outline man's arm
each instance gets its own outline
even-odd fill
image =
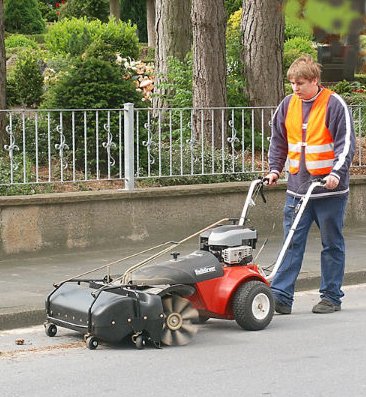
[[[337,94],[333,94],[329,100],[326,124],[333,137],[335,158],[334,165],[330,175],[340,180],[348,171],[351,165],[355,150],[355,137],[353,120],[347,105],[341,97]]]
[[[269,184],[275,183],[283,169],[287,158],[288,150],[287,135],[285,125],[285,120],[287,112],[290,96],[287,96],[281,103],[278,107],[272,119],[272,123],[270,145],[268,154],[270,171],[268,175],[266,176],[269,180]]]

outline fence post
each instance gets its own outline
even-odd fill
[[[134,103],[125,103],[124,106],[124,168],[125,186],[125,190],[134,190]]]

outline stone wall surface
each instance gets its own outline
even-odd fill
[[[160,187],[127,191],[121,190],[54,194],[27,196],[0,197],[0,256],[8,255],[104,247],[113,247],[136,242],[162,242],[182,239],[223,218],[236,218],[240,216],[250,182],[168,187]],[[250,222],[260,233],[282,233],[282,212],[286,186],[284,182],[273,188],[265,188],[267,203],[263,203],[259,195],[256,200],[256,206],[252,207],[249,214]],[[349,200],[345,223],[346,227],[366,225],[366,177],[352,177]]]

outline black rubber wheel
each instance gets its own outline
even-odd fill
[[[274,312],[274,300],[270,288],[263,282],[257,280],[253,280],[242,284],[237,290],[234,296],[232,305],[234,317],[238,325],[245,330],[255,331],[264,329],[271,322]]]
[[[57,327],[56,325],[51,323],[47,323],[46,325],[45,323],[45,331],[46,335],[50,337],[54,337],[57,333]]]
[[[85,340],[87,348],[91,350],[95,350],[98,347],[99,343],[98,339],[96,337],[92,336],[88,336]]]
[[[146,344],[144,337],[141,335],[140,335],[136,337],[135,342],[136,348],[139,350],[141,350],[145,348],[145,342]]]

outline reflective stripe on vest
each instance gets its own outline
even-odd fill
[[[324,88],[315,100],[312,106],[306,126],[305,142],[302,141],[303,133],[302,100],[295,94],[291,97],[285,123],[287,132],[288,146],[289,172],[295,175],[299,170],[302,148],[304,148],[306,167],[310,174],[315,175],[322,175],[329,174],[333,167],[335,155],[334,154],[334,143],[330,132],[325,124],[327,105],[330,97],[333,92],[328,89]]]

